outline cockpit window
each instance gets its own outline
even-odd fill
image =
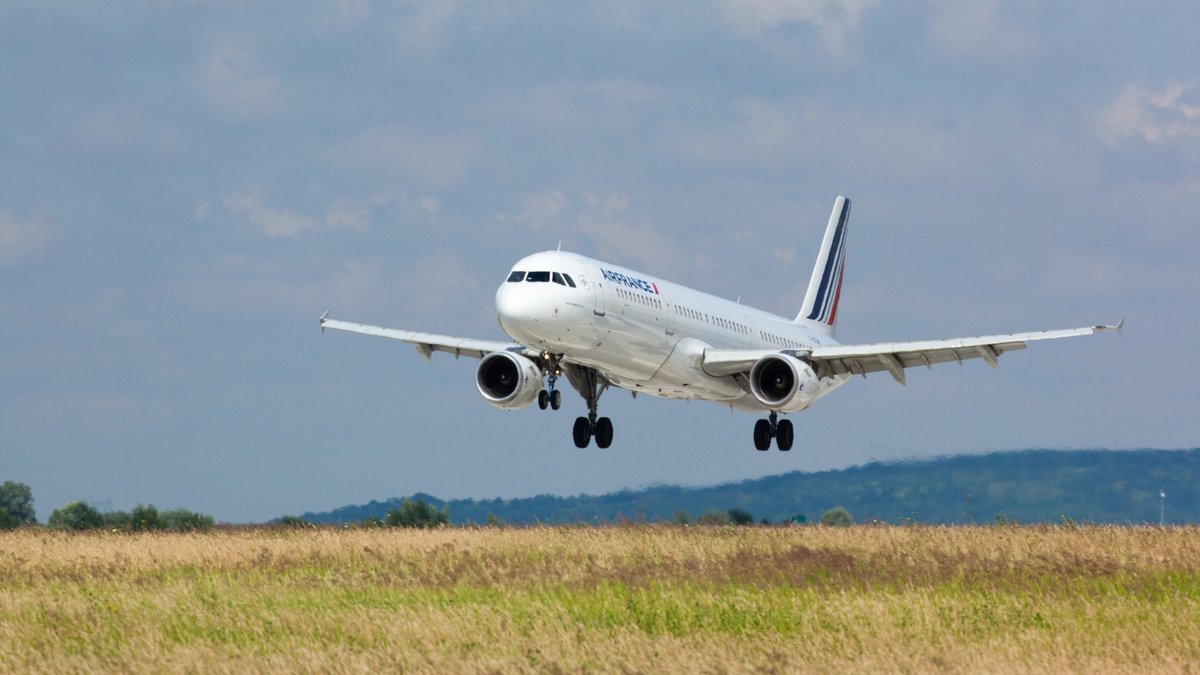
[[[566,285],[562,275],[557,272],[552,272],[552,278],[553,282],[562,285]]]
[[[528,273],[526,277],[526,281],[531,282],[549,282],[551,274],[549,271],[534,271]]]
[[[567,285],[572,288],[576,288],[575,283],[569,275],[565,273],[561,274],[565,280]]]
[[[525,271],[517,271],[513,270],[510,274],[506,282],[520,282],[524,280],[525,276]]]

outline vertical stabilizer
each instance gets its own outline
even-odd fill
[[[802,308],[794,322],[804,323],[814,329],[833,337],[842,287],[845,258],[845,244],[851,201],[843,196],[837,196],[812,274]]]

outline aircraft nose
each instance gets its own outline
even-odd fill
[[[523,325],[537,320],[536,305],[528,292],[524,292],[523,284],[504,283],[498,288],[495,299],[495,303],[498,321],[505,332],[512,336],[519,332],[519,328]]]

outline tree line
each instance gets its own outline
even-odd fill
[[[449,507],[454,524],[486,524],[490,515],[508,524],[595,524],[621,522],[673,522],[681,509],[693,516],[707,514],[713,507],[742,509],[776,524],[806,516],[809,523],[838,504],[853,514],[856,521],[902,524],[1060,523],[1066,521],[1120,524],[1156,523],[1179,524],[1200,522],[1200,449],[1181,450],[1072,451],[1024,450],[896,462],[877,462],[837,470],[788,473],[706,487],[659,485],[598,495],[442,500],[420,492],[411,496],[439,507]],[[329,524],[358,523],[368,516],[380,517],[402,500],[398,498],[299,515],[302,519]]]
[[[73,501],[52,512],[47,525],[53,529],[72,531],[105,529],[128,531],[175,531],[179,532],[206,531],[214,528],[214,519],[210,516],[182,508],[161,511],[153,505],[139,504],[130,511],[114,511],[102,512],[85,501]],[[37,524],[32,491],[27,484],[11,481],[0,484],[0,530]]]

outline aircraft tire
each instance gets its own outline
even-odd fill
[[[776,433],[776,442],[777,446],[780,451],[790,451],[793,445],[794,435],[794,429],[791,421],[786,419],[778,422]]]
[[[545,410],[549,403],[549,395],[545,390],[541,390],[538,395],[538,405],[541,410]]]
[[[561,406],[561,392],[557,389],[550,393],[549,398],[549,403],[550,407],[554,410],[559,410]]]
[[[610,418],[602,417],[597,420],[595,432],[597,446],[602,449],[610,447],[613,439],[614,432],[613,425]]]
[[[771,438],[770,429],[770,423],[765,419],[759,419],[756,423],[754,429],[754,440],[755,448],[760,451],[765,451],[770,449],[770,442]]]
[[[573,439],[577,448],[586,448],[590,442],[591,434],[590,424],[586,417],[578,417],[575,421],[573,429]]]

